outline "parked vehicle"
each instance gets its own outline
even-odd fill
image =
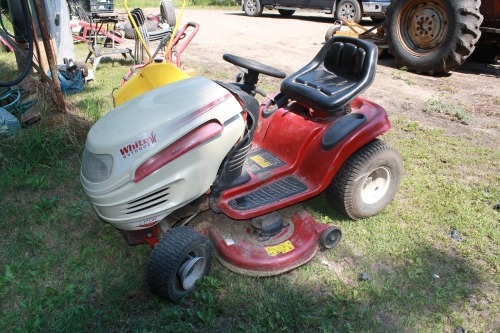
[[[500,55],[500,0],[431,0],[427,1],[415,0],[392,0],[391,4],[387,9],[387,15],[384,25],[389,51],[400,65],[417,72],[431,74],[442,74],[459,67],[470,55],[480,60],[490,62]]]
[[[264,8],[273,10],[277,9],[282,16],[288,17],[293,15],[297,9],[312,9],[331,14],[336,18],[342,17],[346,19],[354,21],[357,23],[361,21],[362,17],[366,16],[377,22],[382,21],[385,15],[385,10],[390,4],[390,0],[315,0],[311,1],[303,0],[236,0],[236,4],[241,5],[245,13],[250,16],[260,16]]]

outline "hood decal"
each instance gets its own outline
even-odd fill
[[[151,131],[150,135],[144,138],[137,140],[133,143],[129,144],[125,146],[120,149],[120,153],[123,158],[126,158],[134,154],[154,145],[157,142],[156,133],[152,132]]]

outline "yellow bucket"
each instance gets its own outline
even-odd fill
[[[164,61],[159,63],[153,62],[137,69],[137,73],[128,77],[130,78],[113,93],[113,99],[114,107],[117,107],[125,102],[149,91],[167,84],[191,77],[189,75],[175,65]]]

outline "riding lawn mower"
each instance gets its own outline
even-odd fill
[[[328,249],[335,247],[341,239],[341,230],[333,225],[317,222],[312,215],[296,205],[323,193],[334,208],[352,219],[361,219],[377,214],[389,204],[398,189],[402,174],[402,162],[398,153],[377,137],[391,129],[385,109],[359,95],[372,84],[376,74],[377,48],[371,42],[347,37],[333,37],[308,64],[288,77],[278,69],[255,61],[225,53],[222,58],[242,70],[235,82],[219,82],[200,76],[186,76],[145,91],[132,98],[125,100],[95,123],[88,134],[81,172],[82,185],[95,211],[101,219],[119,229],[130,245],[146,243],[153,248],[146,269],[146,280],[152,291],[169,300],[176,301],[192,292],[208,273],[214,253],[225,267],[237,273],[255,276],[270,276],[284,273],[306,263],[313,258],[321,247]],[[260,74],[283,79],[279,91],[259,102],[255,95],[264,93],[257,88]],[[197,221],[203,211],[211,211],[209,220]]]

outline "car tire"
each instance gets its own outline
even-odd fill
[[[362,10],[360,5],[357,0],[340,0],[336,6],[335,15],[336,19],[341,17],[348,20],[353,21],[356,23],[360,23],[362,16]]]
[[[261,5],[260,0],[244,0],[243,5],[243,9],[246,15],[254,17],[260,16],[262,14],[263,8]]]
[[[283,9],[278,9],[278,13],[279,12],[281,16],[286,17],[291,17],[295,12],[295,10]]]

